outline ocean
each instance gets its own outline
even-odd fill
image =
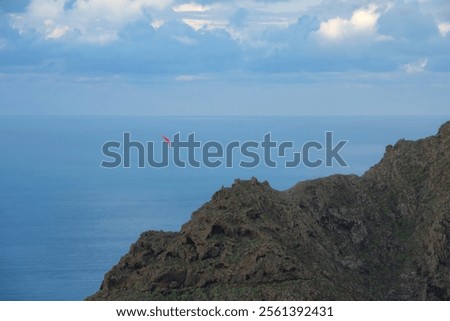
[[[236,178],[248,179],[254,176],[261,180],[268,180],[272,187],[281,190],[288,189],[298,182],[337,173],[361,175],[382,158],[386,145],[393,144],[400,139],[417,139],[435,134],[441,124],[448,120],[449,116],[370,117],[130,117],[24,116],[1,116],[0,124],[0,300],[81,300],[97,291],[105,273],[127,252],[131,244],[147,229],[177,231],[190,217],[192,212],[209,200],[214,192],[224,186],[230,186]],[[309,140],[324,143],[326,131],[333,132],[334,143],[343,140],[348,141],[340,152],[348,166],[343,167],[333,161],[333,166],[312,168],[300,165],[289,169],[277,157],[277,166],[272,168],[262,164],[254,168],[240,168],[237,163],[245,157],[237,155],[232,167],[209,168],[205,166],[180,168],[170,164],[167,168],[137,167],[137,155],[132,154],[131,167],[104,168],[99,165],[108,158],[102,154],[102,145],[109,141],[122,142],[124,132],[130,133],[133,140],[143,142],[154,141],[156,146],[163,144],[163,135],[171,140],[178,132],[183,140],[192,132],[200,142],[217,141],[224,145],[232,141],[244,142],[248,141],[261,142],[268,132],[277,143],[291,141],[298,150]],[[315,159],[324,156],[319,150],[309,156]]]

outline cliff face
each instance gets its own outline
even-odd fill
[[[300,183],[285,192],[275,190],[266,182],[236,180],[230,188],[223,188],[214,194],[211,200],[196,211],[178,233],[158,232],[151,231],[143,233],[127,254],[107,273],[99,291],[87,300],[203,300],[207,299],[228,300],[450,300],[450,121],[442,127],[437,135],[414,142],[401,140],[394,146],[388,146],[382,161],[360,177],[338,175]]]

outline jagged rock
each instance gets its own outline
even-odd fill
[[[356,300],[450,300],[450,121],[442,126],[437,135],[414,142],[402,140],[393,146],[388,146],[382,161],[360,177],[339,175],[300,183],[283,192],[272,189],[267,182],[237,180],[230,188],[223,188],[214,194],[211,200],[196,211],[179,232],[145,232],[116,266],[107,273],[99,291],[87,300]]]

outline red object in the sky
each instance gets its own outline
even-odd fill
[[[162,136],[162,137],[166,143],[167,143],[170,147],[171,143],[170,139],[163,135]]]

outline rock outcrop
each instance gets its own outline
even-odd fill
[[[177,233],[148,231],[143,233],[127,254],[107,273],[99,291],[87,300],[450,300],[450,121],[442,126],[437,135],[417,141],[400,141],[394,146],[388,146],[382,161],[360,177],[339,175],[299,183],[287,191],[276,191],[266,182],[236,180],[230,188],[223,188],[214,194],[211,200],[193,213],[192,218]]]

